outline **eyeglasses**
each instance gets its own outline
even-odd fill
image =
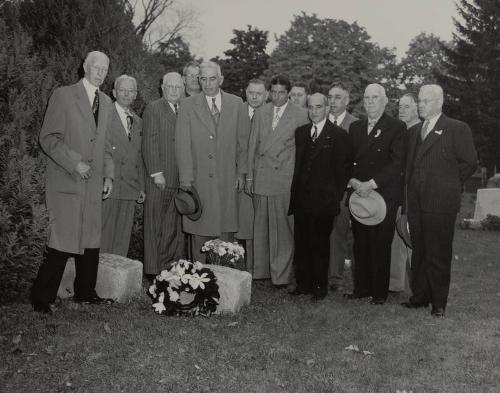
[[[123,94],[133,94],[137,93],[137,90],[135,89],[128,89],[120,88],[118,89],[117,90],[117,91]]]

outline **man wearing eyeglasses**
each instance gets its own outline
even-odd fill
[[[227,241],[233,241],[238,228],[237,193],[243,189],[245,176],[247,172],[247,144],[250,125],[248,115],[240,97],[225,92],[220,88],[224,79],[219,65],[211,60],[200,64],[199,80],[202,90],[200,94],[189,97],[182,101],[175,133],[176,153],[179,170],[180,188],[190,191],[193,186],[197,190],[202,206],[201,216],[195,221],[183,215],[183,230],[192,236],[192,257],[196,260],[204,263],[205,257],[201,252],[201,248],[206,241],[217,238]]]
[[[183,95],[184,84],[181,75],[175,72],[170,72],[164,75],[161,87],[163,96],[147,105],[143,114],[143,129],[142,148],[145,167],[145,178],[146,198],[144,206],[144,274],[151,279],[172,262],[184,256],[184,240],[180,224],[180,217],[175,207],[173,198],[179,186],[178,177],[178,169],[175,157],[175,130],[180,100]]]
[[[115,168],[114,190],[111,196],[103,202],[103,223],[101,245],[101,252],[127,256],[133,224],[136,203],[143,203],[145,198],[144,185],[144,172],[141,148],[142,138],[142,120],[133,111],[131,107],[137,95],[137,83],[134,77],[126,75],[121,75],[114,82],[113,94],[116,99],[110,126],[107,131],[107,138],[111,146]]]
[[[187,63],[183,70],[183,74],[182,78],[185,86],[185,96],[187,97],[199,94],[201,90],[198,79],[200,70],[199,63],[194,61]]]

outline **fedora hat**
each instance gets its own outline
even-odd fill
[[[199,196],[195,187],[192,185],[190,190],[185,190],[179,189],[177,193],[174,196],[174,202],[177,209],[179,213],[194,221],[198,220],[202,213],[202,205]]]
[[[413,249],[409,230],[408,219],[406,214],[401,214],[396,220],[396,230],[398,234],[401,238],[407,247]]]
[[[371,191],[367,197],[361,197],[356,192],[352,193],[349,199],[349,209],[353,217],[359,222],[365,225],[376,225],[383,221],[386,215],[386,204],[382,196],[377,191]]]

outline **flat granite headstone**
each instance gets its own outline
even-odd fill
[[[143,265],[140,261],[132,260],[122,256],[104,253],[99,255],[99,265],[96,286],[96,292],[100,297],[113,299],[118,302],[124,302],[130,297],[142,292],[142,281]],[[70,258],[66,265],[65,271],[58,290],[58,296],[62,298],[66,298],[74,295],[73,284],[75,276],[75,265],[74,258]]]
[[[474,216],[474,220],[481,220],[485,218],[488,214],[498,216],[500,217],[500,188],[487,188],[485,189],[478,189],[475,207]]]
[[[220,296],[219,303],[215,314],[228,313],[236,313],[245,305],[249,305],[251,296],[252,275],[248,272],[217,265],[205,265],[213,271],[217,278],[217,283],[219,287],[219,292]]]

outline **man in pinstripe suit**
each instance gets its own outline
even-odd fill
[[[112,113],[111,123],[106,136],[111,146],[115,170],[114,190],[110,197],[103,202],[102,234],[100,252],[127,256],[133,224],[135,208],[136,203],[143,203],[145,198],[144,185],[144,171],[141,150],[142,128],[142,121],[130,108],[135,100],[137,93],[137,84],[135,78],[127,75],[121,75],[115,80],[113,92],[116,99]]]
[[[182,96],[184,86],[181,75],[171,71],[163,77],[162,87],[163,97],[148,104],[143,115],[143,143],[142,147],[146,173],[146,195],[144,219],[144,274],[149,275],[156,275],[171,262],[183,256],[184,240],[181,230],[180,216],[176,210],[173,197],[179,185],[177,165],[175,155],[175,128],[179,102]]]

